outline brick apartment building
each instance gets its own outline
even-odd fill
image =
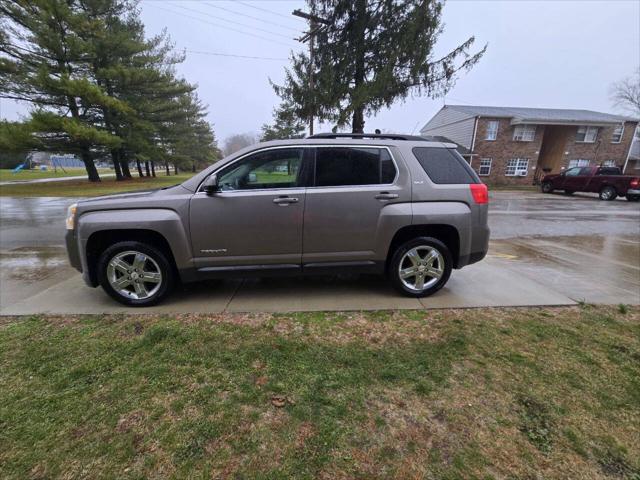
[[[533,184],[546,172],[556,173],[573,166],[601,165],[615,165],[625,169],[626,173],[632,173],[640,168],[640,161],[635,161],[632,146],[639,120],[610,114],[584,110],[446,105],[420,130],[421,135],[432,137],[446,137],[458,145],[473,168],[487,184]],[[640,146],[640,137],[635,143]]]

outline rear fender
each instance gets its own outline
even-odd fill
[[[429,224],[436,224],[449,225],[457,230],[459,238],[459,255],[464,256],[469,254],[471,250],[471,241],[473,236],[472,213],[470,208],[467,204],[460,202],[417,202],[412,205],[413,211],[412,224],[418,225]]]

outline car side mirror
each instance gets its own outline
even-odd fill
[[[212,174],[207,178],[203,184],[203,190],[208,196],[212,196],[219,191],[218,179],[216,174]]]

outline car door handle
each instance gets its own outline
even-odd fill
[[[399,195],[394,193],[385,192],[381,192],[375,196],[376,199],[381,200],[385,200],[394,199],[398,198]]]
[[[273,203],[279,205],[285,206],[294,203],[298,203],[299,199],[294,197],[293,197],[284,196],[273,199]]]

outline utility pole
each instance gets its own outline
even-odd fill
[[[314,135],[314,112],[315,102],[313,99],[315,98],[314,91],[313,65],[314,59],[314,42],[315,36],[324,26],[332,24],[329,20],[296,9],[291,13],[294,15],[305,19],[309,21],[309,30],[303,37],[296,39],[302,43],[309,41],[309,68],[308,72],[309,82],[309,89],[312,100],[310,117],[309,118],[309,134]]]

